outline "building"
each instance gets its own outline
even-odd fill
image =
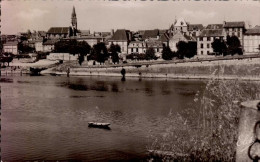
[[[61,39],[70,37],[74,37],[78,35],[80,35],[80,31],[77,28],[77,19],[74,5],[73,8],[73,9],[71,17],[71,26],[69,27],[51,27],[46,34],[48,40],[49,39]]]
[[[180,32],[177,32],[172,36],[169,38],[169,46],[171,50],[176,52],[178,50],[177,48],[177,44],[181,41],[187,42],[191,41],[196,42],[196,38],[185,34],[185,33],[178,31]]]
[[[163,44],[162,41],[153,39],[149,39],[145,41],[147,46],[147,50],[149,48],[153,48],[155,52],[155,54],[157,57],[161,57],[162,52],[163,48]]]
[[[260,26],[256,26],[256,27],[249,29],[245,32],[244,37],[244,50],[245,54],[255,54],[260,52]]]
[[[215,39],[219,39],[223,40],[224,38],[224,33],[222,29],[203,29],[201,33],[197,38],[197,53],[198,57],[204,57],[210,55],[212,52],[213,54],[213,49],[211,45],[211,43],[213,43]]]
[[[51,39],[44,41],[42,45],[43,47],[43,52],[52,52],[55,48],[55,43],[59,41],[58,39],[52,39],[50,40]]]
[[[150,39],[159,39],[160,35],[160,33],[158,29],[153,29],[155,30],[146,30],[144,31],[142,36],[141,36],[143,40]]]
[[[75,38],[77,41],[85,41],[86,42],[92,47],[96,44],[102,42],[106,41],[105,40],[105,37],[99,36],[90,35],[88,36],[83,36]]]
[[[201,32],[204,28],[202,24],[188,24],[188,34],[187,35],[194,37],[199,36]]]
[[[128,45],[129,43],[132,39],[132,35],[130,31],[128,30],[122,29],[118,29],[110,39],[108,39],[108,46],[112,45],[110,44],[115,44],[119,45],[121,49],[121,53],[127,54],[128,52]]]
[[[204,29],[223,29],[223,24],[208,24],[206,28]]]
[[[180,31],[184,33],[188,32],[188,23],[183,19],[185,18],[180,18],[177,20],[175,20],[174,24],[172,24],[169,30],[170,33],[175,33],[176,31]]]
[[[224,21],[223,26],[225,33],[224,31],[225,37],[224,37],[226,41],[227,37],[228,36],[232,36],[234,35],[238,37],[243,48],[244,43],[243,42],[243,36],[245,32],[245,22],[241,21],[242,22],[228,22]]]
[[[7,42],[4,44],[3,45],[3,52],[7,53],[11,53],[15,55],[19,54],[18,53],[18,41],[10,41],[12,42]]]
[[[128,54],[136,53],[140,54],[138,53],[145,53],[146,51],[146,43],[143,41],[131,41],[128,46]]]

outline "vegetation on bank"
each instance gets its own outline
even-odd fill
[[[174,112],[170,112],[167,118],[162,121],[162,125],[166,126],[165,131],[158,135],[150,137],[151,144],[146,148],[149,150],[156,150],[171,152],[171,156],[167,155],[155,156],[151,156],[152,159],[164,161],[169,160],[194,161],[235,161],[236,146],[238,131],[238,121],[240,113],[240,109],[239,105],[235,104],[234,101],[243,101],[259,99],[260,97],[260,86],[259,82],[244,82],[236,80],[231,80],[227,81],[223,80],[212,79],[207,82],[204,92],[197,92],[194,99],[194,103],[191,103],[189,107],[176,115]],[[216,70],[214,74],[216,76]]]

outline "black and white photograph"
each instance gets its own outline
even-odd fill
[[[0,113],[1,162],[43,162],[47,161],[60,162],[174,162],[185,162],[260,162],[260,0],[61,0],[1,0],[0,5]]]

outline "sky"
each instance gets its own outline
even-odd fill
[[[218,23],[223,23],[223,21],[245,21],[246,25],[252,25],[250,26],[260,25],[260,0],[254,1],[239,0],[237,1],[197,1],[193,0],[157,1],[139,1],[141,0],[132,1],[84,0],[4,0],[1,3],[2,15],[1,20],[1,28],[2,34],[16,34],[20,32],[24,32],[28,30],[42,30],[47,31],[51,27],[67,27],[71,25],[71,15],[73,6],[75,6],[78,24],[78,29],[82,30],[99,31],[109,32],[112,29],[128,29],[134,31],[148,29],[168,29],[170,25],[174,23],[174,20],[182,17],[188,22],[194,24],[203,24],[205,27],[207,24]]]

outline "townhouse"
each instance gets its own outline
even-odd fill
[[[244,51],[245,53],[243,54],[256,54],[258,53],[259,55],[260,49],[260,26],[254,26],[256,27],[247,30],[244,35]]]
[[[224,34],[223,29],[204,29],[201,33],[197,38],[197,56],[200,57],[204,57],[209,55],[213,53],[213,49],[211,45],[211,43],[213,43],[215,39],[218,39],[223,40],[224,38]]]

